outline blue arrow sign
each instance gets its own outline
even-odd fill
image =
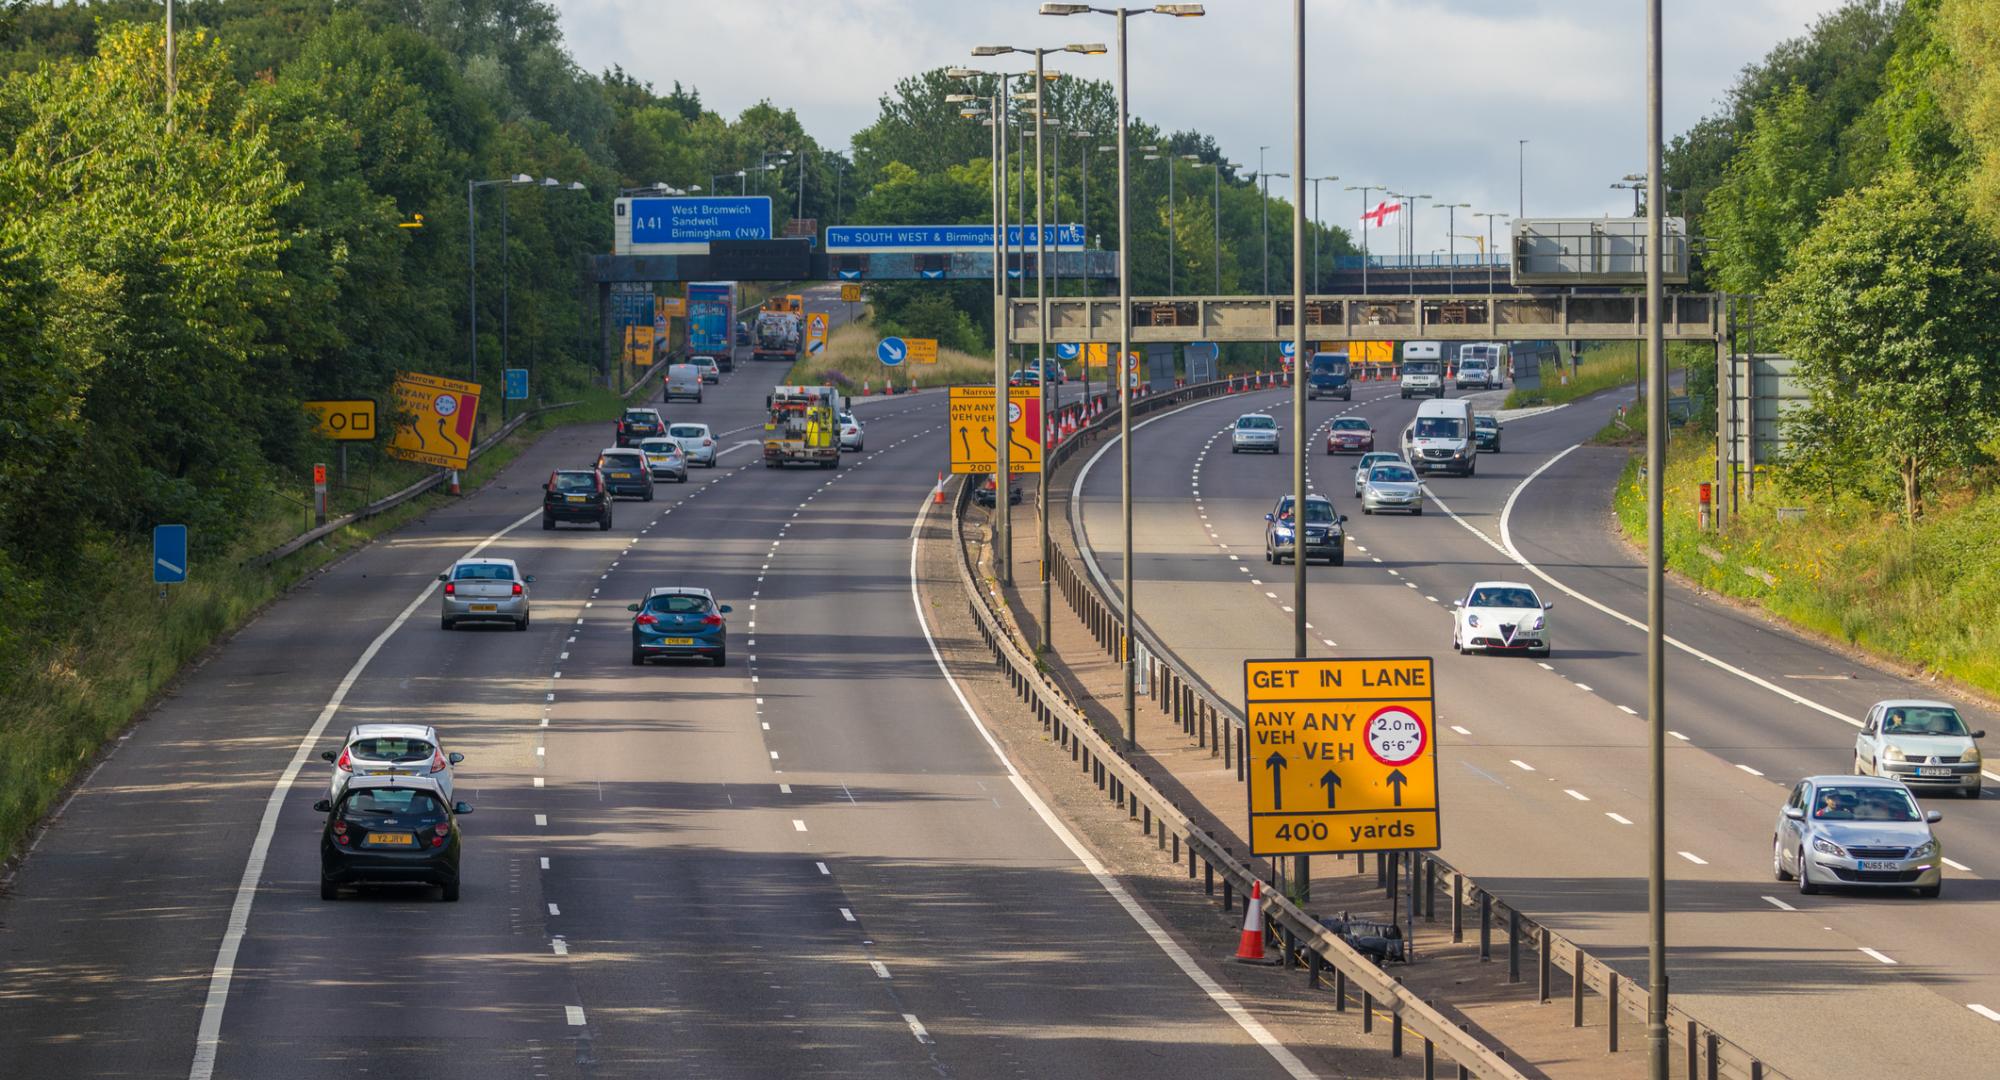
[[[157,525],[153,532],[153,581],[158,584],[184,583],[188,578],[188,558],[187,525]]]
[[[922,279],[927,280],[942,280],[945,276],[945,272],[941,270],[925,269],[920,271]]]
[[[1058,343],[1055,347],[1055,354],[1058,359],[1065,361],[1073,361],[1080,355],[1080,347],[1074,343]]]
[[[1189,357],[1213,361],[1219,357],[1219,348],[1216,343],[1208,341],[1198,341],[1190,343],[1184,347],[1185,354]]]
[[[862,273],[858,270],[839,270],[837,272],[840,280],[847,281],[857,281],[862,279]]]
[[[1295,341],[1287,340],[1279,343],[1280,347],[1279,350],[1281,355],[1288,358],[1295,356],[1296,348]]]
[[[902,364],[908,355],[907,344],[899,337],[887,337],[878,342],[877,357],[884,366],[896,366]]]

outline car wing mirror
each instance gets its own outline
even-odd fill
[[[732,612],[732,606],[725,604],[718,607],[718,613],[727,614]]]
[[[437,575],[436,581],[437,580],[441,582],[446,582],[450,580],[449,573],[441,573]]]
[[[1549,610],[1553,608],[1553,601],[1544,601],[1542,605],[1544,610]]]
[[[1275,515],[1268,512],[1265,516],[1265,520],[1268,522],[1276,520]]]
[[[640,605],[635,603],[626,605],[626,610],[633,612],[636,612],[640,610]]]
[[[1972,731],[1970,737],[1974,739],[1983,739],[1986,734],[1985,730],[1981,729]]]
[[[1788,805],[1783,808],[1783,816],[1791,820],[1803,820],[1806,815],[1802,807]]]
[[[523,579],[524,583],[533,584],[536,580],[535,575],[527,575]]]
[[[1346,523],[1349,519],[1347,515],[1341,514],[1338,519],[1339,523]]]
[[[1931,824],[1935,824],[1941,821],[1943,816],[1940,810],[1930,810],[1925,812],[1925,821]]]
[[[327,813],[332,811],[332,805],[330,800],[324,799],[316,801],[311,808],[316,812]]]
[[[466,759],[462,753],[454,752],[447,755],[448,761],[454,766],[462,763]]]
[[[462,801],[454,803],[453,810],[454,815],[468,815],[474,813],[474,807],[470,804]]]
[[[335,761],[337,756],[334,751],[323,751],[319,756],[323,760],[329,762]]]

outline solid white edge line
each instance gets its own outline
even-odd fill
[[[1241,1005],[1233,995],[1212,979],[1174,939],[1144,910],[1079,841],[1026,782],[969,701],[940,653],[922,607],[917,563],[920,537],[911,541],[909,568],[911,597],[916,618],[934,662],[969,720],[997,757],[1013,785],[1050,830],[1168,958],[1230,1018],[1296,1080],[1316,1080],[1314,1073]],[[917,515],[920,528],[933,503],[927,497]],[[904,1015],[916,1033],[922,1030],[914,1015]]]
[[[1762,899],[1783,911],[1792,912],[1797,911],[1797,908],[1773,896],[1763,896]]]
[[[237,890],[216,956],[202,1010],[189,1076],[190,1080],[212,1080],[222,1022],[236,962],[263,872],[278,818],[294,780],[310,756],[310,752],[369,663],[395,633],[433,595],[438,583],[433,580],[374,638],[342,678],[328,702],[293,752],[293,757],[273,787],[267,801]],[[482,541],[458,558],[472,557],[542,514],[539,507]]]
[[[1971,1010],[1985,1018],[1993,1021],[2000,1022],[2000,1013],[1982,1004],[1973,1003],[1966,1006]]]
[[[1883,953],[1875,949],[1867,947],[1860,947],[1858,950],[1885,965],[1898,965],[1897,961]]]

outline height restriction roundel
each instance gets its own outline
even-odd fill
[[[438,393],[434,399],[433,408],[439,416],[448,417],[456,412],[458,405],[457,399],[452,393]]]
[[[1399,706],[1387,706],[1372,714],[1366,724],[1365,742],[1369,755],[1384,766],[1399,767],[1412,763],[1421,755],[1428,741],[1428,732],[1422,721],[1411,711]]]

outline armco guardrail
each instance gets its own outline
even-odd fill
[[[975,576],[963,531],[964,512],[974,485],[961,485],[952,519],[958,577],[974,620],[1017,695],[1031,707],[1042,726],[1111,800],[1127,810],[1158,843],[1180,865],[1184,858],[1188,879],[1193,880],[1200,862],[1206,891],[1213,896],[1219,876],[1224,910],[1231,910],[1236,895],[1261,880],[1223,844],[1197,826],[1114,749],[1064,695],[1038,672],[1035,660],[1012,638],[987,603]],[[1459,1075],[1522,1080],[1524,1076],[1495,1051],[1458,1026],[1273,889],[1265,889],[1266,940],[1278,939],[1288,969],[1305,956],[1310,986],[1318,987],[1330,967],[1341,1010],[1352,995],[1359,995],[1366,1030],[1371,1030],[1378,1011],[1388,1014],[1392,1055],[1403,1056],[1405,1028],[1421,1039],[1426,1077],[1433,1075],[1438,1052],[1460,1067]]]
[[[1411,923],[1420,917],[1434,921],[1440,882],[1448,882],[1447,911],[1454,943],[1463,941],[1469,918],[1476,913],[1481,959],[1493,957],[1495,927],[1505,929],[1508,983],[1522,982],[1523,949],[1533,952],[1540,1001],[1550,1001],[1554,971],[1571,979],[1572,1025],[1583,1026],[1586,991],[1607,1000],[1607,1047],[1615,1052],[1621,1044],[1621,1017],[1630,1017],[1643,1026],[1649,990],[1503,900],[1435,855],[1420,853],[1404,857],[1377,857],[1377,879],[1396,908],[1399,892],[1407,896]],[[1141,623],[1135,620],[1136,654],[1150,699],[1200,745],[1232,762],[1239,782],[1247,782],[1248,758],[1243,714],[1194,674]],[[1684,1055],[1687,1080],[1785,1080],[1784,1075],[1704,1023],[1669,1004],[1669,1035]],[[1065,552],[1052,552],[1051,577],[1100,647],[1114,660],[1119,657],[1122,637],[1120,610],[1094,565],[1082,573]],[[1045,454],[1044,469],[1053,474],[1069,456],[1117,429],[1117,412],[1109,411]],[[1135,401],[1134,412],[1154,412],[1233,390],[1226,381],[1183,388]]]

